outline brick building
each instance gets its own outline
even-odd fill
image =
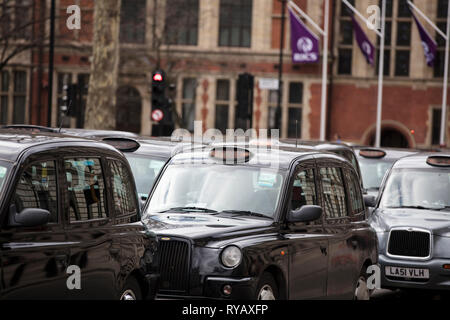
[[[277,78],[281,19],[281,3],[277,0],[122,0],[120,79],[117,95],[117,128],[151,135],[151,74],[159,62],[177,88],[172,94],[178,113],[183,116],[181,126],[192,129],[194,120],[203,120],[206,128],[235,128],[236,84],[239,73],[249,72],[255,76],[253,128],[272,128],[275,124],[275,110],[277,103],[277,91],[259,89],[260,78]],[[423,24],[439,43],[439,54],[434,68],[427,67],[419,34],[404,0],[387,0],[387,10],[382,135],[382,143],[386,145],[417,147],[437,146],[439,142],[444,43],[429,25]],[[327,135],[330,140],[338,134],[343,140],[366,144],[374,142],[377,98],[377,66],[369,66],[355,41],[350,17],[340,0],[331,0]],[[63,84],[77,83],[84,89],[89,79],[93,17],[93,0],[56,0],[58,14],[53,98],[52,127],[61,121],[59,108]],[[1,123],[20,123],[47,124],[47,49],[44,45],[18,56],[3,70],[0,85]],[[319,135],[321,81],[321,64],[291,64],[288,22],[286,30],[282,103],[282,119],[281,136],[295,137],[295,126],[298,119],[302,139],[317,139]],[[415,5],[430,17],[445,32],[448,0],[414,0]],[[323,27],[323,0],[296,0],[295,2],[319,24]],[[66,7],[73,4],[81,6],[81,30],[68,30],[66,26]],[[65,126],[82,127],[84,114],[81,109],[76,116],[66,119]],[[378,4],[378,0],[354,0],[355,7],[364,14],[369,5]],[[360,23],[373,43],[378,46],[377,36]],[[34,5],[48,8],[50,0],[38,0]],[[447,120],[447,137],[450,137],[450,124]],[[88,91],[83,90],[84,100]]]

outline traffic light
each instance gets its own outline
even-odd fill
[[[164,71],[160,70],[155,70],[152,75],[152,111],[159,109],[164,113],[167,106],[166,89],[166,77]]]
[[[61,112],[62,112],[68,116],[72,117],[76,116],[77,112],[78,104],[79,101],[78,96],[79,96],[78,91],[78,85],[74,84],[70,84],[68,85],[64,85],[63,89],[64,91],[64,95],[62,99],[63,100],[63,104],[60,108]]]
[[[244,73],[239,75],[237,83],[237,101],[236,118],[242,129],[246,129],[251,128],[252,124],[253,104],[253,96],[254,80],[254,76],[248,73]],[[250,122],[248,125],[248,121]]]

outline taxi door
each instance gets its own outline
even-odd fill
[[[323,190],[322,197],[322,206],[324,209],[324,228],[329,240],[328,272],[327,289],[327,297],[334,299],[342,298],[345,299],[352,298],[353,285],[355,280],[355,267],[359,261],[355,261],[355,251],[357,244],[353,236],[353,229],[349,214],[349,205],[343,172],[338,163],[327,162],[327,163],[319,166],[319,175]]]
[[[328,238],[324,233],[322,218],[320,220],[308,223],[288,223],[286,237],[289,241],[289,299],[308,299],[323,298],[326,294]],[[318,192],[315,163],[312,159],[311,162],[304,162],[295,169],[290,185],[287,210],[287,214],[292,210],[298,209],[304,205],[318,205]]]
[[[1,299],[63,299],[67,297],[67,288],[66,284],[67,276],[66,269],[68,264],[69,254],[66,236],[60,214],[60,202],[58,188],[60,184],[57,173],[55,159],[36,161],[26,164],[12,185],[10,196],[4,210],[6,215],[12,212],[20,213],[25,209],[42,209],[50,211],[50,220],[48,224],[36,227],[11,226],[8,222],[1,226],[0,231],[2,282]]]
[[[100,157],[80,154],[79,156],[66,156],[63,161],[63,174],[65,178],[65,185],[63,189],[65,210],[67,221],[66,227],[68,239],[70,243],[70,265],[80,273],[80,288],[75,287],[76,283],[74,278],[73,287],[68,294],[70,299],[117,299],[118,290],[116,285],[120,270],[120,242],[112,237],[113,217],[111,213],[107,189],[109,185],[105,176],[105,165]]]

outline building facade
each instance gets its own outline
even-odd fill
[[[151,135],[151,74],[159,66],[164,69],[175,87],[169,93],[181,118],[177,126],[193,130],[195,120],[203,120],[203,129],[216,128],[222,131],[235,128],[237,80],[239,75],[246,72],[255,76],[253,107],[253,129],[274,128],[278,91],[260,88],[261,79],[278,78],[281,19],[281,2],[276,0],[122,0],[120,71],[116,118],[117,128]],[[426,147],[438,146],[439,140],[445,43],[433,29],[424,23],[426,28],[436,39],[439,46],[437,60],[434,67],[427,66],[419,34],[405,0],[387,0],[387,10],[382,127],[382,144],[391,146]],[[373,67],[367,63],[355,40],[350,16],[341,0],[331,0],[327,118],[327,137],[363,144],[374,143],[377,99],[377,61]],[[62,118],[59,110],[65,84],[75,83],[79,85],[83,105],[86,101],[94,20],[94,0],[58,0],[57,4],[58,20],[56,27],[55,67],[52,97],[51,126],[82,127],[85,114],[81,107],[73,117]],[[2,72],[0,87],[2,123],[27,123],[47,125],[48,68],[47,47],[41,46],[15,58]],[[319,134],[322,64],[293,64],[290,54],[290,37],[288,15],[286,20],[282,94],[281,136],[305,139],[319,139]],[[445,32],[448,0],[414,0],[414,4],[419,8]],[[296,4],[306,12],[319,25],[323,27],[323,0],[295,0]],[[68,30],[66,26],[67,7],[74,4],[81,7],[81,30]],[[364,14],[369,5],[379,5],[379,0],[352,0],[355,7]],[[376,34],[360,21],[361,25],[373,44],[380,46]],[[35,5],[49,8],[49,0],[38,0]],[[447,119],[447,137],[450,137],[450,123]]]

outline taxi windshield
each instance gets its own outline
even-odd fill
[[[425,209],[450,211],[450,169],[429,169],[425,170],[415,169],[396,169],[390,174],[381,198],[380,208],[408,208]]]
[[[130,153],[125,153],[125,157],[126,156],[132,170],[135,181],[138,194],[140,199],[146,199],[159,172],[164,165],[166,161],[162,159],[152,158],[148,157],[140,156]]]
[[[230,166],[218,164],[210,165],[174,165],[167,167],[150,200],[147,210],[147,214],[151,214],[172,211],[180,212],[191,211],[200,211],[212,213],[219,212],[246,213],[273,218],[277,207],[284,178],[284,173],[272,169],[243,166]]]
[[[0,194],[3,190],[3,187],[7,178],[11,166],[8,162],[2,161],[0,161]]]
[[[386,171],[390,169],[395,160],[393,159],[382,159],[384,160],[376,159],[372,159],[360,158],[359,163],[363,181],[363,185],[365,189],[370,190],[379,189]]]

